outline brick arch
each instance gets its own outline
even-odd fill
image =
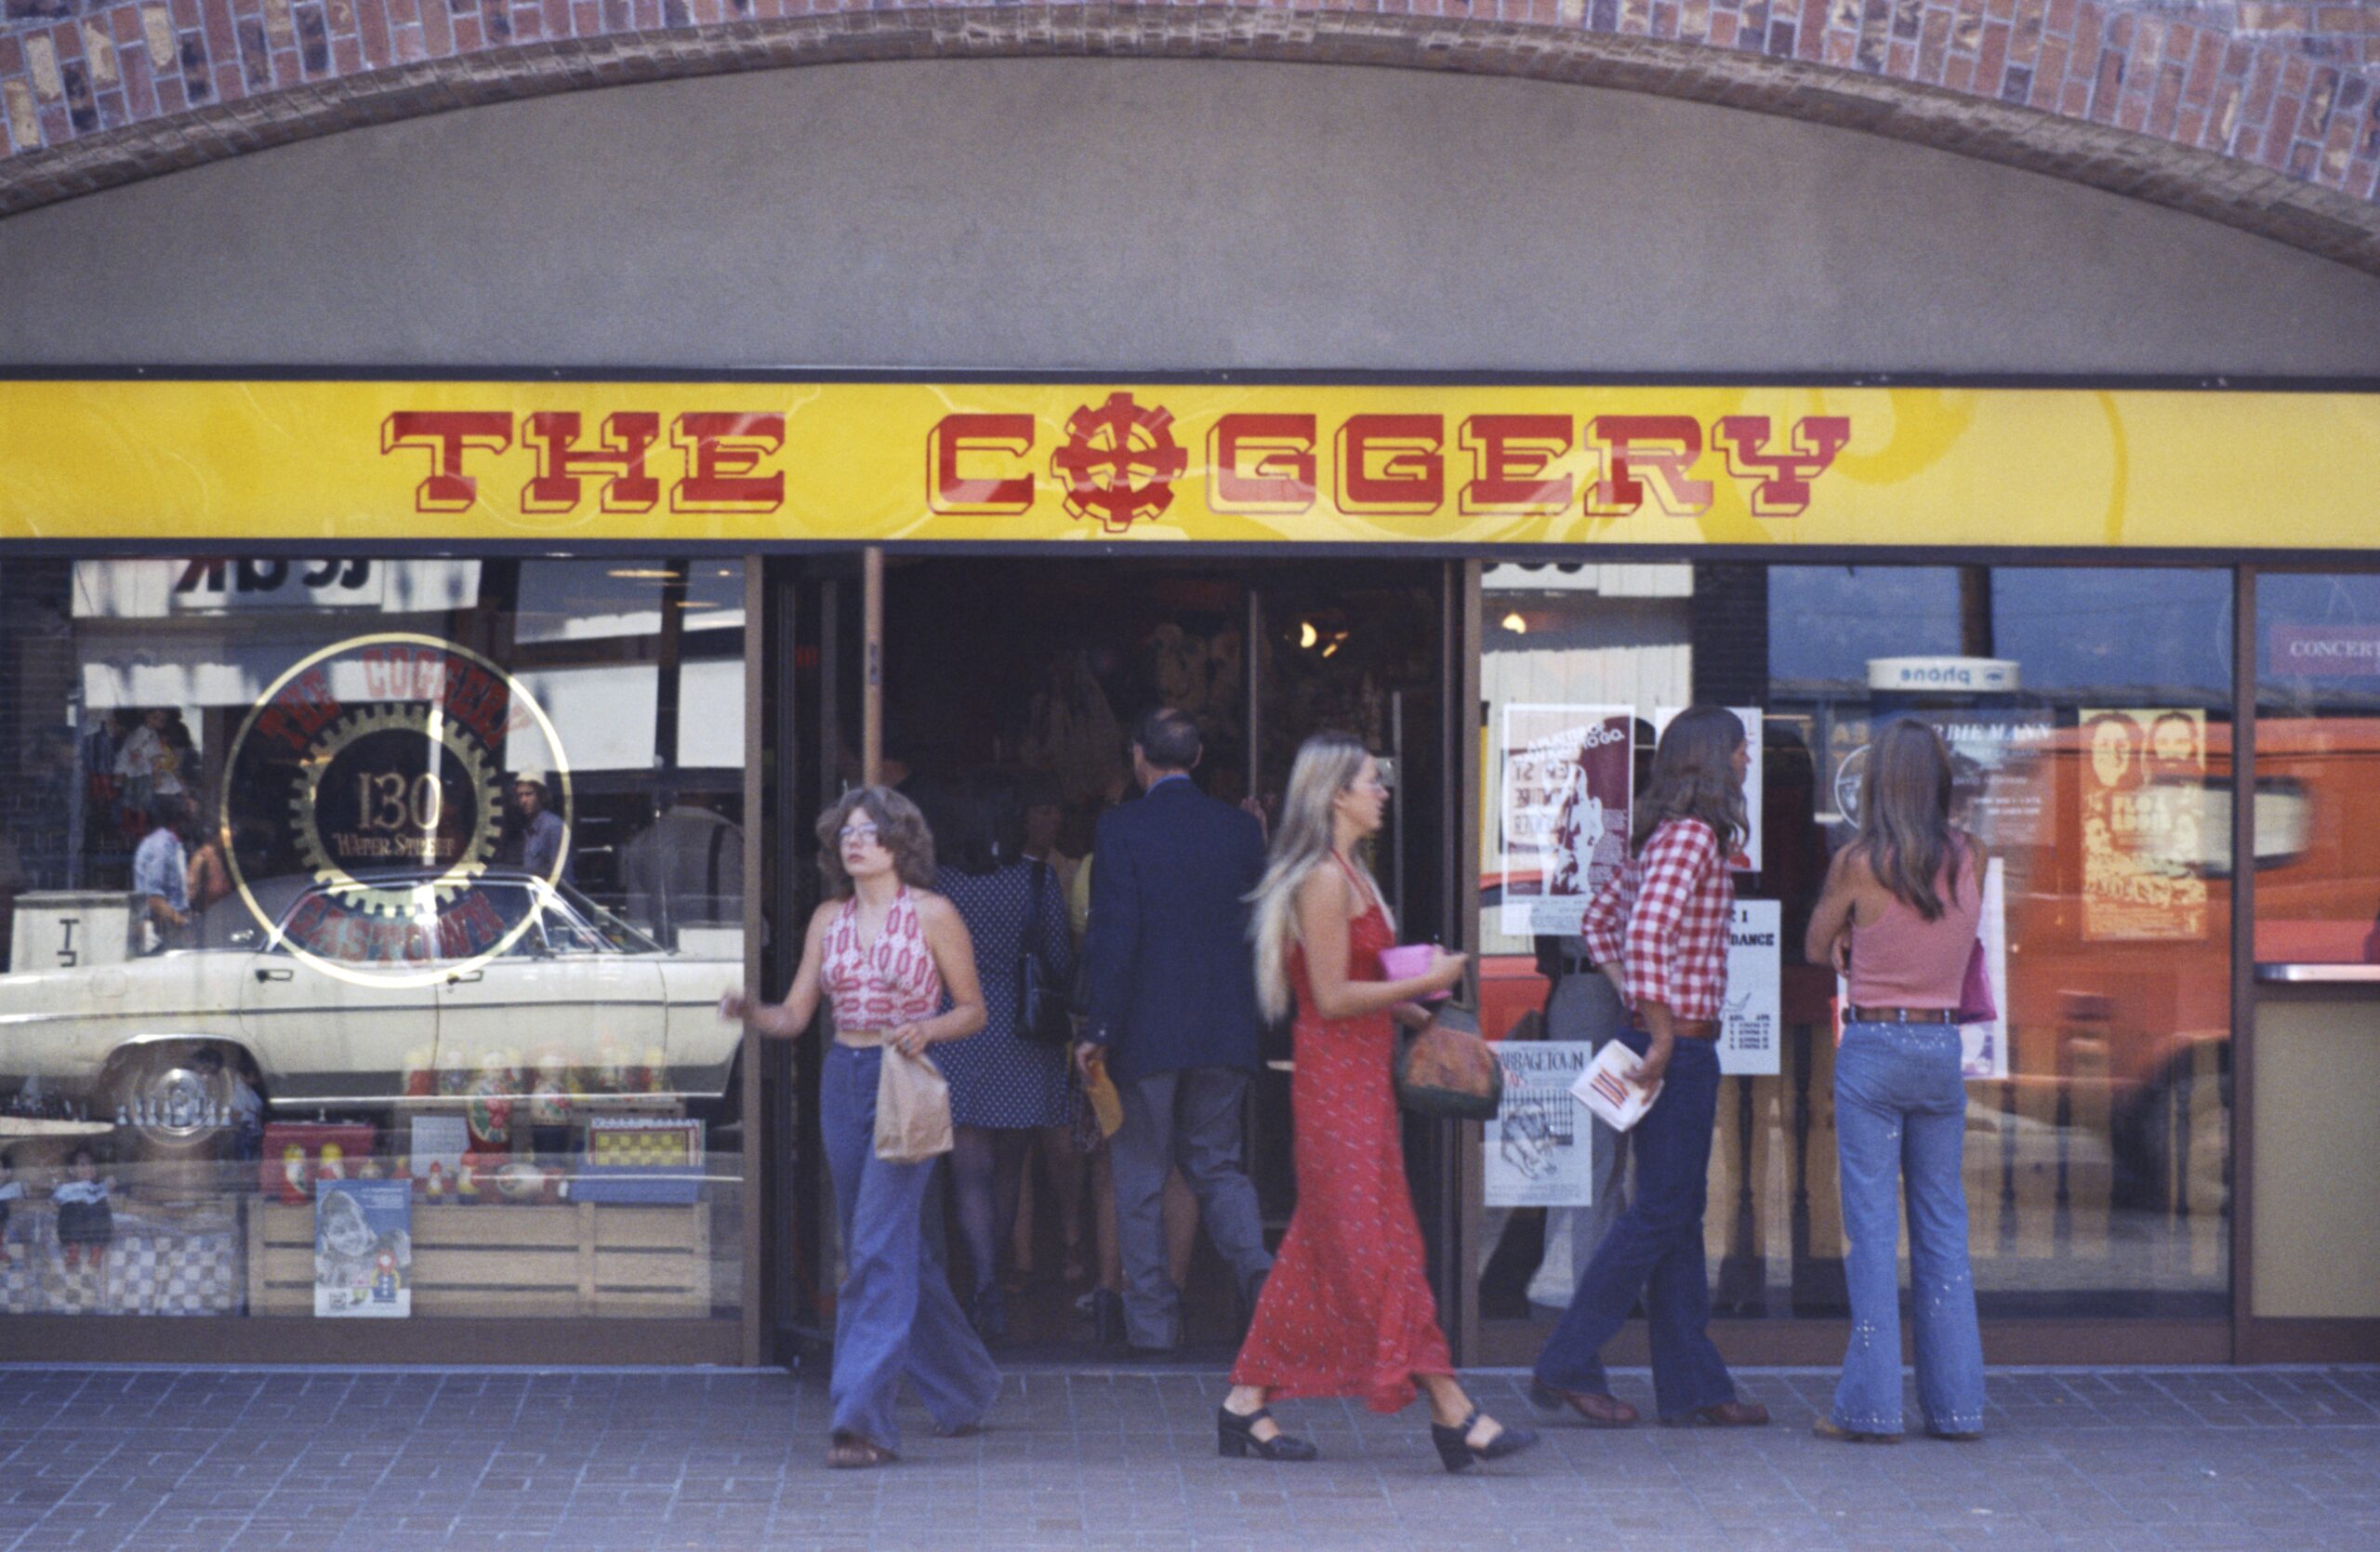
[[[814,62],[994,56],[1206,57],[1450,70],[1639,90],[1856,128],[2048,174],[2182,209],[2380,274],[2380,5],[2235,4],[2228,0],[1237,0],[888,4],[886,0],[0,0],[8,20],[0,26],[0,216],[289,140],[458,107],[585,87]]]

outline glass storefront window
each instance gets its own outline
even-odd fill
[[[2265,574],[2257,577],[2258,701],[2255,811],[2255,958],[2260,965],[2380,962],[2380,835],[2371,823],[2372,793],[2380,783],[2380,576]]]
[[[1855,832],[1867,743],[1884,721],[1918,717],[1940,729],[1953,750],[1961,817],[1996,861],[1986,947],[1999,964],[2003,1024],[1971,1031],[1967,1185],[1978,1293],[1985,1316],[2217,1315],[2228,1308],[2229,971],[2228,862],[2231,577],[2221,570],[1702,565],[1491,567],[1485,576],[1483,930],[1490,1025],[1527,1039],[1599,1039],[1617,1010],[1597,1006],[1570,935],[1585,890],[1622,856],[1621,818],[1668,709],[1704,699],[1742,709],[1759,735],[1756,842],[1740,868],[1735,1028],[1710,1180],[1709,1256],[1719,1311],[1744,1317],[1844,1313],[1831,1091],[1836,988],[1831,969],[1802,962],[1801,937],[1831,855]],[[1516,1139],[1489,1125],[1478,1299],[1489,1321],[1550,1320],[1605,1215],[1576,1201],[1593,1134],[1554,1081],[1522,1075],[1544,1104]],[[1514,1066],[1556,1068],[1567,1058],[1514,1045]]]
[[[0,874],[0,1153],[11,1178],[0,1313],[714,1318],[740,1299],[740,1129],[732,1126],[737,1030],[714,1015],[720,992],[743,979],[743,569],[736,562],[11,560],[0,574],[10,810]]]

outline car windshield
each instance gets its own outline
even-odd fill
[[[566,883],[554,888],[553,895],[558,907],[545,912],[544,922],[549,945],[557,952],[605,952],[625,954],[663,953],[659,944]]]

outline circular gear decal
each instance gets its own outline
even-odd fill
[[[428,984],[505,952],[536,924],[532,901],[563,876],[575,825],[569,768],[553,724],[519,681],[469,647],[426,635],[385,633],[354,638],[308,656],[275,681],[245,719],[229,749],[218,825],[240,895],[274,945],[342,979],[387,985]],[[549,873],[537,879],[498,868],[507,828],[500,775],[509,739],[536,742],[564,841]],[[493,868],[514,887],[486,889]]]

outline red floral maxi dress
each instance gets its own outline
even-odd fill
[[[1263,1387],[1276,1399],[1360,1395],[1376,1413],[1399,1411],[1415,1398],[1414,1374],[1451,1374],[1454,1371],[1423,1269],[1423,1245],[1405,1171],[1392,1070],[1395,1025],[1387,1012],[1333,1021],[1316,1015],[1302,949],[1292,945],[1289,970],[1298,999],[1291,1094],[1297,1204],[1233,1371],[1231,1383]],[[1395,940],[1375,893],[1355,880],[1370,905],[1350,923],[1349,979],[1383,980],[1379,955]]]

